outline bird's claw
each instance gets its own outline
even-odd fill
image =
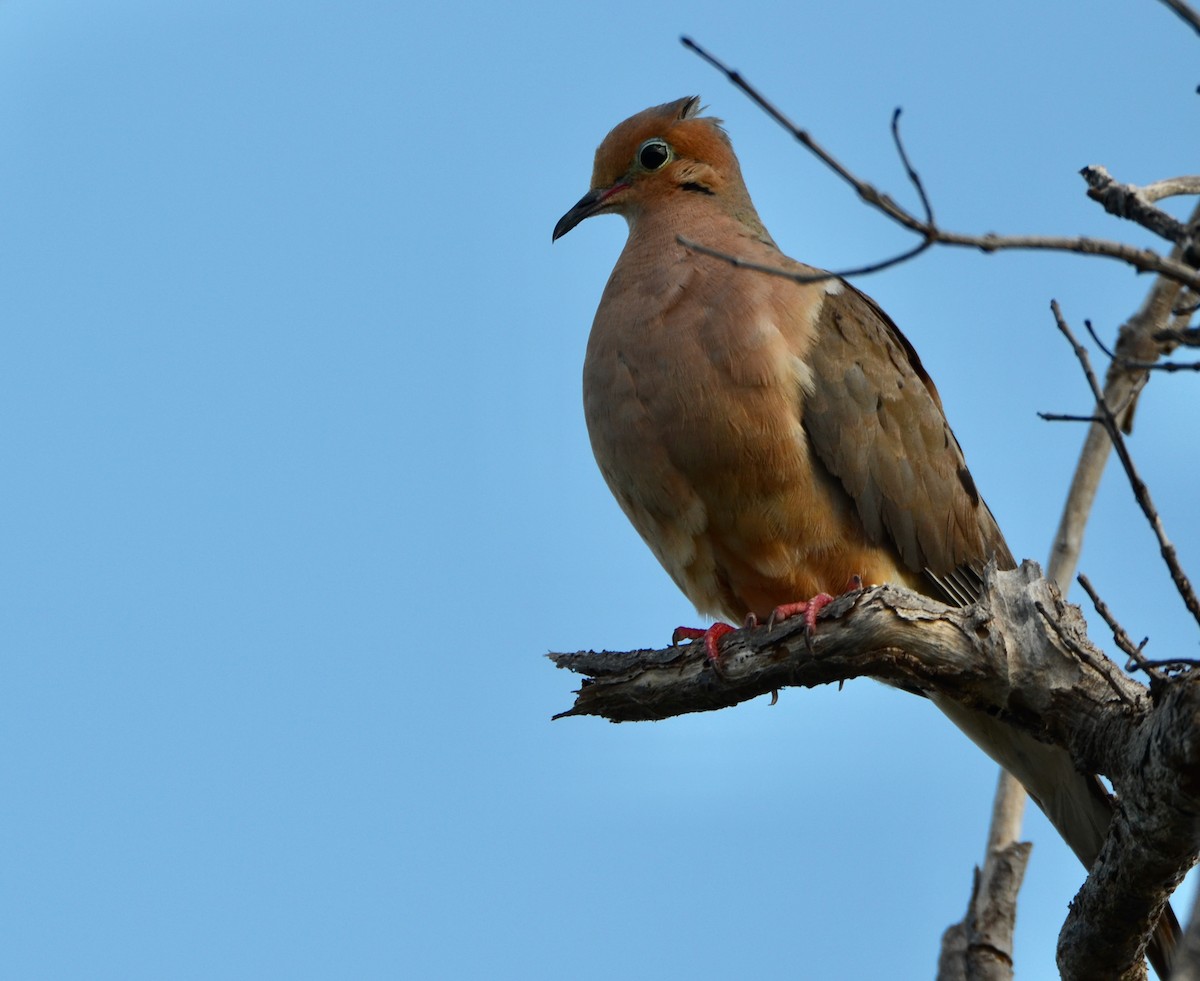
[[[778,623],[797,616],[803,616],[807,634],[811,635],[815,630],[817,617],[821,609],[833,601],[834,597],[827,593],[821,592],[808,600],[779,605],[773,609],[768,620],[768,629],[772,628]]]
[[[736,628],[726,622],[716,622],[707,628],[677,627],[672,633],[672,646],[677,646],[681,639],[702,640],[708,662],[717,674],[723,676],[721,668],[721,657],[719,647],[720,641],[726,634],[735,632]]]

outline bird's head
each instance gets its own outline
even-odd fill
[[[597,148],[590,190],[557,222],[552,236],[555,241],[588,217],[609,212],[623,215],[631,224],[641,215],[670,205],[680,195],[704,195],[760,232],[762,227],[751,205],[732,146],[718,119],[699,116],[700,97],[692,96],[644,110],[616,126]]]

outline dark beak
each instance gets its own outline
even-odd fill
[[[557,223],[553,232],[552,241],[556,241],[585,219],[601,211],[607,206],[609,198],[617,192],[625,189],[628,185],[619,183],[611,187],[594,189],[583,196]]]

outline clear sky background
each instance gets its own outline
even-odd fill
[[[909,244],[676,39],[687,32],[744,71],[852,168],[912,204],[887,131],[894,106],[943,224],[956,230],[1098,235],[1154,244],[1086,199],[1078,168],[1098,162],[1138,183],[1196,170],[1200,39],[1153,0],[1045,3],[668,3],[72,2],[0,2],[0,418],[3,626],[0,696],[0,974],[13,978],[931,978],[942,929],[961,916],[982,850],[996,769],[925,702],[866,680],[652,725],[548,719],[570,705],[574,679],[550,666],[545,651],[658,645],[695,616],[617,509],[593,464],[582,418],[579,377],[590,318],[625,234],[618,218],[589,221],[552,248],[551,227],[588,187],[593,149],[612,125],[644,107],[697,92],[727,124],[765,224],[790,255],[835,269],[879,258]],[[912,339],[937,383],[976,478],[1018,556],[1045,560],[1083,430],[1037,420],[1037,410],[1088,412],[1085,384],[1047,309],[1055,297],[1076,327],[1089,317],[1108,338],[1141,301],[1150,281],[1106,260],[942,251],[861,282]],[[1136,638],[1150,634],[1152,655],[1195,655],[1197,640],[1120,473],[1108,471],[1080,563]],[[1183,558],[1197,574],[1195,376],[1156,377],[1142,399],[1133,446]],[[1018,922],[1018,976],[1052,978],[1055,936],[1084,871],[1034,813],[1026,830],[1035,845]]]

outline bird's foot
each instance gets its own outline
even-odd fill
[[[716,622],[706,628],[678,627],[672,633],[672,646],[678,645],[681,640],[702,640],[708,660],[713,667],[719,671],[720,661],[719,641],[728,633],[735,632],[736,628],[726,622]]]
[[[803,616],[807,634],[811,635],[816,630],[816,620],[820,610],[833,601],[834,597],[827,593],[821,592],[806,601],[800,601],[779,605],[773,609],[768,620],[767,626],[769,630],[778,623],[797,616]]]
[[[797,616],[804,616],[806,642],[811,646],[811,641],[816,629],[817,616],[823,608],[833,602],[835,597],[822,591],[808,600],[778,605],[772,610],[767,625],[768,629],[773,628],[778,623]],[[842,594],[863,590],[863,579],[857,574],[852,576]]]
[[[679,626],[672,632],[672,646],[676,646],[683,640],[702,641],[708,661],[717,673],[721,674],[720,642],[727,634],[736,632],[737,628],[728,623],[719,621],[706,628]],[[772,609],[766,628],[770,629],[783,620],[802,615],[804,619],[806,641],[811,648],[811,640],[816,628],[816,619],[821,610],[836,598],[828,593],[822,592],[805,601],[782,604]],[[844,593],[863,590],[863,581],[859,575],[854,575],[848,583]],[[760,625],[757,616],[752,612],[747,615],[743,625],[747,630]]]

